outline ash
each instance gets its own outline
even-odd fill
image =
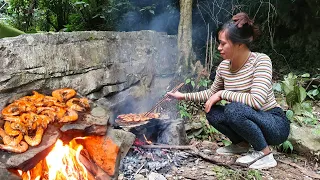
[[[121,160],[120,165],[120,173],[123,174],[123,179],[134,179],[136,174],[140,174],[146,176],[152,172],[163,174],[172,174],[170,173],[175,167],[175,169],[179,167],[184,166],[197,159],[191,155],[183,151],[178,150],[158,149],[146,149],[135,146],[133,146],[128,153],[125,158]]]

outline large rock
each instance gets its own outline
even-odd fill
[[[101,32],[91,31],[89,32],[76,32],[42,33],[21,35],[17,37],[0,39],[0,109],[2,109],[12,95],[32,90],[43,89],[54,89],[64,87],[68,87],[76,89],[81,94],[87,96],[95,100],[112,96],[127,89],[132,86],[137,85],[138,89],[152,85],[154,80],[162,76],[166,76],[174,74],[176,67],[177,41],[176,36],[169,36],[163,33],[159,33],[152,31],[126,32]],[[140,90],[140,96],[147,97],[148,90],[144,91]],[[168,85],[164,84],[160,87],[163,89]]]
[[[297,125],[293,123],[291,123],[291,130],[290,135],[288,140],[293,144],[294,150],[301,154],[304,154],[310,156],[320,156],[320,135],[318,135],[313,131],[316,129],[309,127],[302,127]]]

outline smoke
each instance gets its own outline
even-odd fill
[[[169,34],[177,34],[177,32],[179,21],[179,12],[177,8],[173,6],[171,0],[156,1],[154,0],[145,0],[141,1],[135,0],[130,0],[131,4],[135,7],[134,10],[128,12],[123,15],[121,20],[118,26],[118,31],[130,31],[149,30],[153,30],[159,32],[166,32]]]

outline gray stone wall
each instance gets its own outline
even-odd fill
[[[0,39],[0,110],[9,101],[33,90],[54,89],[68,87],[76,89],[79,93],[88,97],[94,100],[109,98],[116,94],[127,91],[126,96],[137,95],[141,97],[147,97],[150,90],[159,77],[168,77],[176,71],[177,41],[176,36],[170,36],[163,33],[159,33],[152,31],[122,32],[106,32],[88,31],[86,32],[70,32],[27,34],[12,38],[8,38]],[[160,88],[157,87],[158,92],[162,92],[167,85],[163,84]],[[135,92],[132,92],[132,87],[136,88]],[[144,88],[149,90],[140,90]]]

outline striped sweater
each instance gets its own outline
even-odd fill
[[[212,95],[222,89],[221,99],[231,102],[240,102],[248,105],[258,110],[268,110],[277,106],[279,106],[276,102],[272,87],[272,64],[270,58],[266,55],[262,53],[252,52],[246,63],[244,65],[240,70],[234,73],[230,72],[230,60],[223,60],[219,65],[216,71],[215,79],[210,89],[198,92],[185,94],[185,99],[193,101],[205,101],[209,99]]]

